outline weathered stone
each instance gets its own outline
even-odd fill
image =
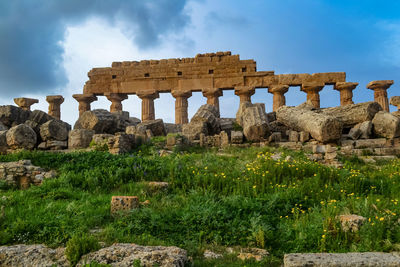
[[[68,145],[69,148],[72,149],[86,148],[89,147],[89,146],[94,134],[94,130],[80,129],[75,129],[69,132]]]
[[[270,130],[267,117],[265,113],[265,106],[263,110],[263,105],[258,105],[254,104],[246,108],[243,112],[242,119],[243,133],[247,140],[252,141],[260,141],[264,139],[268,138],[271,133]]]
[[[146,132],[146,130],[151,130],[154,136],[165,136],[166,134],[165,127],[162,119],[158,119],[156,120],[150,120],[140,123],[137,125],[136,126],[136,131],[140,133],[143,132],[147,133]]]
[[[243,132],[239,131],[232,131],[231,134],[231,143],[236,144],[242,144],[243,142]]]
[[[274,121],[270,123],[269,124],[272,133],[273,132],[280,132],[282,135],[282,137],[287,137],[286,132],[289,131],[289,127],[288,127],[284,124],[278,121]]]
[[[83,129],[94,130],[96,134],[103,134],[101,133],[113,134],[119,131],[118,124],[118,118],[114,115],[108,111],[103,109],[97,109],[92,111],[86,111],[82,114],[80,116],[78,120],[75,124],[74,129]]]
[[[208,135],[208,127],[206,122],[199,121],[197,122],[191,122],[188,124],[184,124],[182,127],[182,134],[188,138],[190,140],[199,140],[200,136],[200,134]]]
[[[140,204],[139,203],[139,198],[136,196],[112,196],[111,203],[111,214],[115,214],[122,211],[129,211],[133,209],[139,208]]]
[[[154,136],[153,132],[149,129],[147,129],[146,132],[146,136],[149,140],[150,139],[153,137],[154,137]]]
[[[50,178],[54,178],[57,174],[53,171],[47,172],[41,168],[33,165],[30,160],[21,160],[16,162],[4,162],[0,163],[0,180],[4,181],[9,185],[18,187],[22,189],[28,188],[31,184],[38,185],[42,183],[44,179]]]
[[[4,124],[4,125],[8,127],[12,127],[23,123],[28,119],[31,113],[31,112],[27,110],[22,110],[24,109],[15,106],[9,105],[5,105],[7,106],[0,106],[0,122]]]
[[[207,259],[215,259],[222,258],[223,256],[222,254],[216,253],[212,251],[208,250],[205,250],[203,254],[203,257]]]
[[[313,153],[319,153],[323,154],[326,153],[327,149],[325,148],[328,146],[324,145],[313,145],[312,150]]]
[[[377,252],[366,252],[362,253],[307,253],[303,254],[299,253],[289,254],[285,254],[284,259],[284,267],[302,267],[306,266],[321,267],[348,267],[352,266],[357,267],[365,266],[384,267],[391,267],[400,266],[400,257],[394,254],[389,253]]]
[[[293,150],[298,150],[302,149],[302,144],[299,142],[276,142],[275,144],[276,146],[285,148]]]
[[[21,108],[24,110],[26,110],[30,111],[32,109],[30,108],[33,104],[38,103],[39,103],[39,99],[25,98],[21,97],[23,98],[14,98],[14,102]]]
[[[46,148],[52,150],[59,150],[66,149],[68,146],[68,142],[66,141],[53,140],[50,140],[46,141]]]
[[[197,111],[190,121],[189,126],[193,123],[205,122],[207,125],[208,134],[211,135],[218,134],[220,131],[220,126],[218,122],[217,118],[219,118],[219,112],[217,108],[213,105],[211,105],[205,104],[207,105],[202,105]]]
[[[0,131],[0,153],[2,154],[7,152],[8,146],[6,137],[7,131]]]
[[[328,152],[330,153],[325,153],[324,158],[325,160],[329,161],[333,160],[337,158],[337,152]]]
[[[374,102],[364,102],[366,103],[353,104],[337,107],[328,108],[322,109],[319,112],[323,114],[332,116],[343,123],[343,127],[347,128],[352,127],[359,123],[366,121],[371,121],[378,112],[382,110],[382,107],[378,103]]]
[[[354,127],[352,128],[351,128],[349,132],[348,137],[354,140],[360,139],[359,138],[362,134],[361,130],[358,128]]]
[[[282,140],[282,133],[280,132],[273,132],[269,137],[269,139],[268,137],[269,142],[281,142]]]
[[[399,137],[400,135],[400,118],[397,117],[390,113],[382,111],[379,111],[375,116],[372,121],[373,125],[374,133],[379,136],[381,136],[387,138],[392,138]]]
[[[389,103],[387,93],[387,89],[395,82],[392,80],[380,80],[376,81],[371,81],[367,86],[368,89],[374,90],[374,101],[378,103],[379,103],[383,110],[384,111],[389,112]]]
[[[114,136],[110,134],[94,134],[91,143],[92,143],[97,146],[101,146],[108,145],[108,140]]]
[[[109,152],[113,154],[121,154],[130,152],[133,148],[135,144],[135,137],[136,136],[123,133],[117,133],[116,135],[109,138],[108,140],[108,144]]]
[[[66,123],[59,120],[52,120],[47,122],[40,126],[40,135],[43,141],[51,141],[55,140],[60,141],[64,141],[68,139],[68,134],[70,129],[71,129],[70,125]]]
[[[65,255],[65,248],[61,248],[53,249],[47,247],[43,245],[14,245],[12,246],[4,246],[0,247],[0,266],[9,267],[17,266],[32,267],[39,266],[46,267],[57,266],[62,267],[66,267],[71,266],[67,259]]]
[[[335,117],[324,114],[317,113],[313,111],[306,108],[284,106],[279,108],[277,112],[277,120],[283,123],[290,128],[297,131],[301,131],[308,132],[315,139],[321,142],[327,142],[334,141],[340,139],[342,132],[343,124],[337,119]]]
[[[20,124],[11,128],[7,131],[6,136],[8,146],[12,149],[28,149],[28,150],[32,149],[36,146],[37,140],[37,136],[34,130],[28,126],[24,124]]]
[[[295,131],[291,131],[289,130],[288,134],[288,138],[289,142],[298,142],[299,140],[299,132]]]
[[[139,118],[133,117],[129,117],[129,121],[128,125],[131,125],[135,126],[140,123],[141,123],[141,120]]]
[[[60,120],[61,116],[61,105],[64,101],[64,99],[62,95],[50,95],[46,97],[46,101],[49,103],[48,112],[49,115],[59,120]]]
[[[357,140],[355,143],[355,148],[376,148],[385,147],[387,143],[387,140],[384,138],[379,138],[375,139],[369,139]]]
[[[246,260],[253,259],[256,261],[262,261],[264,258],[269,256],[269,254],[266,250],[257,248],[242,248],[239,254],[238,253],[238,258],[242,260]]]
[[[372,133],[373,125],[371,121],[367,121],[360,123],[353,127],[359,129],[361,133],[360,138],[363,139],[369,139],[371,137]]]
[[[32,111],[28,119],[31,121],[36,122],[39,126],[51,120],[54,120],[54,118],[48,114],[40,110],[35,110],[33,111]]]
[[[220,126],[221,131],[225,131],[230,137],[232,130],[233,132],[234,126],[235,121],[236,123],[236,119],[232,118],[217,118],[217,120]]]
[[[109,247],[103,248],[98,251],[84,255],[77,265],[77,267],[83,266],[92,262],[114,266],[126,267],[133,266],[139,261],[141,266],[148,266],[183,267],[188,262],[187,253],[186,251],[177,247],[147,246],[141,246],[133,244],[116,243]]]
[[[154,192],[159,191],[164,191],[168,190],[169,186],[169,184],[168,182],[164,182],[150,181],[152,182],[148,182],[147,184],[150,190],[150,191]]]
[[[309,141],[310,139],[310,134],[307,132],[301,131],[299,134],[299,141],[303,143]]]
[[[400,96],[394,96],[390,98],[390,104],[394,106],[398,107],[399,111],[400,109]]]
[[[228,134],[225,131],[221,131],[220,135],[221,143],[221,147],[225,147],[229,146],[230,141],[229,138]]]
[[[5,131],[9,129],[10,128],[4,125],[4,124],[0,122],[0,131]]]

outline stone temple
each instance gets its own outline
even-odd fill
[[[352,91],[357,87],[358,83],[346,82],[346,72],[335,72],[306,74],[276,74],[272,71],[257,71],[256,63],[253,59],[241,60],[239,55],[233,55],[229,52],[223,52],[199,54],[192,58],[132,61],[113,62],[111,67],[99,68],[94,68],[88,73],[89,79],[84,86],[83,93],[72,95],[79,103],[79,114],[90,110],[90,104],[97,100],[97,96],[106,96],[111,102],[110,112],[122,111],[122,103],[129,95],[136,94],[142,101],[142,121],[155,120],[155,111],[154,100],[159,97],[159,93],[171,93],[175,99],[175,124],[184,124],[188,122],[188,98],[195,92],[202,92],[203,96],[207,98],[207,104],[213,105],[219,109],[219,97],[223,95],[223,90],[234,90],[235,94],[240,97],[240,103],[251,101],[251,97],[255,92],[255,88],[267,88],[269,93],[273,94],[273,112],[285,104],[285,95],[291,86],[300,86],[302,91],[307,94],[307,100],[310,100],[315,108],[320,108],[320,99],[319,92],[327,85],[334,85],[334,89],[340,91],[341,105],[353,104],[352,97]],[[390,87],[393,81],[377,81],[369,83],[368,88],[375,90],[375,101],[381,104],[384,110],[389,110],[388,101],[386,90]]]

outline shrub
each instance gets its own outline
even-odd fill
[[[87,234],[77,234],[72,237],[72,238],[68,240],[65,253],[67,258],[70,262],[71,266],[75,266],[78,262],[80,260],[81,256],[88,253],[99,249],[101,247],[100,246],[97,240],[93,237]]]

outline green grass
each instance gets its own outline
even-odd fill
[[[129,242],[146,245],[174,245],[187,249],[196,266],[254,266],[279,265],[285,253],[306,252],[393,251],[400,250],[400,229],[399,224],[400,204],[400,160],[372,165],[366,165],[356,157],[344,159],[344,169],[338,170],[309,161],[302,153],[283,151],[284,155],[291,155],[294,160],[290,162],[271,160],[271,155],[276,151],[271,148],[249,148],[245,149],[229,148],[222,151],[193,148],[187,152],[177,151],[169,156],[159,157],[153,145],[147,144],[130,154],[115,156],[103,151],[72,153],[25,152],[0,156],[0,161],[31,159],[33,164],[49,169],[56,169],[59,174],[58,178],[45,181],[40,187],[32,187],[23,191],[0,186],[0,245],[44,243],[54,247],[78,243],[75,256],[88,249],[80,246],[75,236],[90,236],[109,245],[115,242]],[[232,247],[236,246],[266,248],[272,256],[259,263],[252,261],[239,261],[235,255],[225,254],[221,260],[206,260],[201,257],[205,249]],[[110,201],[112,195],[136,195],[141,201],[150,200],[150,205],[131,212],[124,216],[110,216]],[[368,220],[357,233],[343,233],[336,216],[347,213],[365,216]],[[147,187],[145,181],[165,181],[171,184],[167,192],[156,192]],[[93,229],[101,229],[93,234]]]

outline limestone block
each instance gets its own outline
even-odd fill
[[[252,141],[260,141],[269,137],[271,133],[266,114],[264,109],[258,105],[253,105],[246,108],[243,113],[242,119],[243,133],[247,140]]]
[[[399,137],[400,135],[400,118],[390,113],[382,111],[381,111],[377,113],[372,121],[375,134],[386,138],[392,138]]]
[[[354,127],[359,129],[361,133],[360,138],[363,139],[369,139],[371,137],[372,133],[373,126],[372,121],[367,121],[360,123]]]
[[[229,146],[230,141],[229,138],[228,134],[224,131],[223,131],[220,133],[221,147],[225,147]]]
[[[361,130],[358,128],[354,127],[350,129],[348,136],[350,138],[353,140],[355,140],[359,139],[359,138],[362,134]]]
[[[24,124],[20,124],[18,125],[13,127],[8,130],[6,134],[7,145],[12,149],[26,149],[30,150],[34,148],[36,145],[37,140],[37,136],[34,130],[28,126]]]
[[[94,130],[80,129],[75,129],[69,132],[68,145],[69,148],[72,149],[86,148],[89,147],[89,146],[94,134]]]
[[[394,96],[390,98],[390,104],[394,106],[398,107],[399,111],[400,109],[400,96]]]
[[[0,122],[4,124],[5,126],[10,127],[18,125],[24,123],[30,116],[31,112],[27,110],[22,110],[24,109],[15,106],[9,105],[5,105],[7,106],[0,106]]]
[[[40,135],[43,141],[51,141],[55,140],[60,141],[66,141],[68,138],[68,134],[70,129],[70,125],[66,123],[59,120],[52,120],[47,122],[40,126]]]
[[[38,103],[39,103],[39,101],[38,99],[26,98],[14,98],[14,102],[21,108],[25,110],[30,110],[30,108],[33,104]]]
[[[325,153],[324,158],[325,160],[330,161],[336,159],[338,154],[337,153],[336,151],[334,152]]]
[[[111,214],[115,214],[122,211],[129,211],[133,209],[139,208],[140,203],[139,202],[139,198],[136,196],[112,196],[111,203]]]
[[[188,124],[184,124],[182,127],[182,134],[188,138],[190,140],[199,140],[200,136],[200,134],[208,135],[208,127],[206,122],[199,121],[197,122],[191,122]]]
[[[220,128],[219,121],[216,119],[219,118],[219,112],[217,108],[213,105],[205,104],[207,105],[202,105],[191,119],[189,124],[197,122],[204,122],[207,124],[208,130],[208,134],[210,135],[217,134],[220,132]]]
[[[302,149],[302,144],[299,142],[276,142],[276,145],[279,147],[281,147],[293,150],[298,150]]]
[[[164,123],[166,134],[166,135],[170,134],[181,133],[182,131],[182,126],[181,124],[165,123]]]
[[[231,134],[231,143],[236,144],[242,144],[243,142],[243,132],[241,131],[232,131]]]
[[[289,142],[298,142],[299,140],[299,132],[295,131],[290,131],[289,130],[288,135]]]
[[[113,134],[121,130],[117,128],[118,124],[118,118],[114,115],[108,111],[103,109],[97,109],[92,111],[85,111],[79,118],[74,125],[74,129],[83,129],[94,130],[96,134],[100,134],[104,133],[109,134]]]
[[[385,147],[387,143],[387,140],[384,138],[379,138],[375,139],[371,139],[357,140],[355,143],[355,148],[376,148]]]
[[[302,267],[306,266],[321,267],[327,267],[368,266],[381,267],[396,266],[400,266],[400,257],[390,253],[376,252],[366,252],[362,253],[308,253],[300,254],[302,253],[284,254],[284,267]]]
[[[282,133],[280,132],[273,132],[269,137],[269,139],[268,137],[269,142],[281,142],[282,140]]]
[[[307,132],[301,131],[299,134],[299,141],[303,143],[309,141],[310,139],[310,134]]]
[[[117,133],[116,135],[109,138],[107,145],[108,143],[109,152],[113,154],[121,154],[130,152],[134,147],[135,143],[135,137],[136,136],[123,133]]]
[[[46,148],[52,150],[59,150],[66,149],[68,146],[68,142],[66,141],[53,140],[50,140],[46,141]]]
[[[7,131],[0,131],[0,153],[5,153],[7,152],[8,146],[6,136]]]
[[[140,124],[136,125],[136,131],[140,133],[145,132],[146,134],[146,130],[151,130],[154,136],[165,136],[166,134],[166,132],[164,124],[162,119],[158,119],[156,120],[151,120],[139,123]]]

